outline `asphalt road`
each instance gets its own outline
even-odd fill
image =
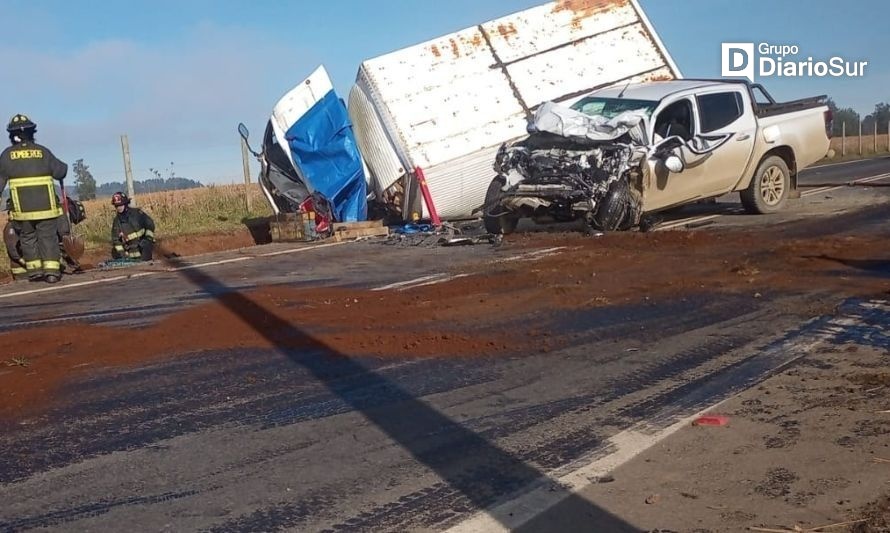
[[[702,296],[599,309],[564,317],[562,333],[582,333],[572,345],[553,354],[519,354],[503,358],[380,359],[328,352],[284,349],[211,352],[69,382],[61,392],[69,401],[36,418],[0,423],[0,530],[133,531],[347,531],[443,530],[509,498],[536,488],[560,493],[559,475],[612,453],[610,438],[645,421],[655,431],[755,383],[785,361],[774,347],[813,316],[789,310],[788,300],[807,300],[808,295],[780,295],[762,299]],[[323,248],[267,247],[238,254],[218,254],[195,262],[222,263],[167,272],[162,269],[91,274],[69,282],[97,283],[30,294],[31,285],[0,287],[0,323],[7,329],[35,323],[79,320],[116,326],[122,332],[187,306],[226,295],[233,314],[254,306],[238,292],[261,285],[377,287],[530,252],[510,247],[411,248],[359,243]],[[734,200],[690,208],[672,221],[711,217],[700,231],[720,231],[721,227],[778,224],[799,219],[806,233],[878,231],[890,210],[879,207],[887,193],[879,187],[847,187],[848,181],[890,173],[890,159],[810,169],[801,176],[801,184],[817,193],[806,196],[784,215],[766,218],[737,215]],[[632,525],[589,502],[566,496],[604,531],[634,531]],[[291,323],[279,326],[293,335],[310,335]],[[831,228],[834,217],[844,216],[844,229]],[[108,349],[120,349],[111,338]]]

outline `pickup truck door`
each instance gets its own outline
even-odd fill
[[[695,140],[703,147],[712,148],[704,165],[705,169],[700,186],[701,196],[710,197],[727,193],[733,190],[745,172],[752,154],[756,138],[757,124],[748,92],[738,89],[722,89],[705,91],[696,94],[696,100],[699,118],[698,129]]]
[[[705,179],[703,160],[707,156],[693,153],[687,144],[693,141],[697,126],[696,101],[691,95],[666,102],[654,113],[652,123],[653,127],[652,138],[656,149],[649,155],[647,162],[648,171],[643,184],[643,209],[648,212],[688,202],[700,196],[701,184]],[[685,167],[681,172],[671,172],[664,164],[663,152],[657,149],[660,145],[681,145],[671,151],[677,155],[684,161]]]
[[[692,113],[691,135],[681,129],[680,135],[686,143],[673,151],[684,161],[685,167],[680,173],[673,173],[665,168],[662,157],[652,155],[649,159],[649,179],[644,191],[644,210],[650,211],[685,203],[701,198],[717,196],[731,191],[740,180],[748,165],[754,147],[757,124],[748,95],[745,91],[719,88],[684,97],[664,107],[655,113],[653,137],[657,144],[664,136],[677,134],[665,125],[677,122],[677,117],[682,117],[682,113],[677,114],[677,107],[688,107]]]

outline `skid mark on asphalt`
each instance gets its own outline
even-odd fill
[[[827,342],[835,342],[851,329],[862,326],[863,315],[890,314],[890,302],[884,301],[859,302],[860,312],[847,306],[848,314],[839,317],[816,319],[769,346],[759,353],[717,375],[684,395],[652,417],[608,438],[602,446],[588,457],[586,464],[554,478],[555,485],[540,486],[517,498],[481,513],[448,530],[453,533],[504,531],[516,530],[537,516],[552,508],[569,496],[576,495],[595,478],[608,474],[691,423],[698,416],[714,409],[737,394],[785,368]]]
[[[16,531],[40,527],[58,526],[66,522],[100,516],[121,507],[130,506],[155,504],[177,500],[198,494],[196,490],[169,492],[152,496],[132,497],[108,501],[99,501],[82,505],[74,508],[54,511],[49,512],[42,516],[28,517],[16,519],[6,522],[0,522],[0,529],[7,531]]]

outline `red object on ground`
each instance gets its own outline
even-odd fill
[[[415,175],[425,203],[430,215],[431,222],[433,226],[440,226],[441,222],[433,202],[431,194],[427,185],[424,172],[421,167],[415,167]]]
[[[322,234],[326,233],[328,231],[331,222],[329,218],[316,211],[313,198],[309,197],[302,202],[299,207],[300,211],[304,213],[313,212],[315,221],[315,231]]]
[[[729,419],[727,416],[719,415],[705,415],[696,419],[693,423],[693,425],[700,426],[725,426],[729,424]]]

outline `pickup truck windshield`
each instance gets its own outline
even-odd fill
[[[638,100],[618,98],[607,98],[590,96],[583,98],[571,106],[571,108],[591,116],[603,116],[610,119],[626,111],[641,110],[645,112],[648,117],[657,106],[657,101]]]

